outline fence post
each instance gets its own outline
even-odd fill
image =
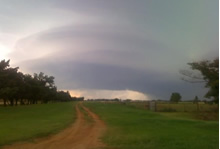
[[[184,105],[184,112],[186,112],[185,102]]]
[[[201,111],[200,110],[199,107],[199,103],[197,101],[197,112]]]
[[[156,105],[156,101],[150,101],[149,104],[149,109],[152,111],[156,112],[156,107],[157,109]]]

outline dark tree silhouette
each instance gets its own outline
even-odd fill
[[[175,92],[176,93],[172,93],[170,99],[171,102],[177,102],[181,101],[181,95],[179,93]]]
[[[34,75],[33,76],[28,74],[23,74],[22,72],[18,72],[19,67],[13,68],[10,67],[10,60],[7,61],[4,60],[0,61],[0,100],[3,100],[4,104],[4,106],[8,105],[8,104],[12,106],[14,105],[18,105],[18,103],[23,104],[36,104],[40,102],[41,103],[47,103],[50,101],[71,101],[71,97],[68,91],[67,92],[61,91],[57,91],[57,87],[55,85],[54,78],[55,77],[46,75],[42,72],[38,73],[40,74],[34,73]]]
[[[194,99],[193,102],[194,103],[198,103],[199,101],[198,97],[196,95]]]
[[[217,58],[212,61],[210,61],[206,60],[197,62],[189,63],[188,64],[191,68],[192,70],[196,70],[200,72],[200,74],[195,74],[193,71],[185,70],[180,71],[181,74],[185,76],[182,79],[188,82],[195,83],[205,82],[205,87],[209,88],[209,90],[205,95],[206,98],[212,98],[217,104],[219,101],[219,58]]]

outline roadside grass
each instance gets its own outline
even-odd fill
[[[100,118],[106,122],[108,129],[104,137],[102,138],[104,142],[112,148],[117,149],[160,149],[158,148],[167,149],[193,149],[197,148],[202,149],[217,149],[219,144],[219,125],[218,121],[206,121],[194,120],[188,115],[183,116],[178,118],[174,116],[169,116],[158,113],[147,111],[142,109],[124,105],[113,103],[88,102],[84,102],[85,105],[100,116]]]
[[[23,106],[11,107],[0,107],[0,147],[3,145],[9,144],[18,141],[22,141],[24,140],[33,141],[33,138],[45,136],[56,133],[63,129],[73,122],[74,121],[76,116],[75,113],[75,103],[71,102],[67,102],[65,103],[57,103],[43,104]]]

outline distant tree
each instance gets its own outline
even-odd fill
[[[193,102],[194,103],[198,103],[199,101],[198,97],[196,95],[194,99]]]
[[[39,101],[40,99],[41,103],[47,103],[52,99],[54,99],[54,93],[56,93],[56,88],[54,84],[54,78],[55,77],[46,75],[42,72],[38,73],[40,74],[35,73],[34,76],[34,80],[36,81],[35,85],[35,89],[38,93],[37,95]]]
[[[71,100],[74,101],[84,101],[84,97],[71,97]]]
[[[57,96],[58,100],[61,101],[72,101],[70,100],[72,99],[70,94],[67,90],[67,92],[62,91],[58,91]]]
[[[175,92],[176,93],[172,93],[170,99],[171,102],[177,102],[181,101],[181,95],[179,93]]]
[[[206,98],[211,98],[217,103],[219,103],[219,58],[217,58],[212,61],[206,60],[197,62],[189,63],[188,64],[191,68],[192,70],[196,70],[200,72],[200,74],[196,73],[192,71],[186,70],[181,70],[180,73],[185,76],[182,79],[188,82],[194,83],[198,83],[203,82],[207,85],[204,86],[209,89],[207,93],[205,95]]]

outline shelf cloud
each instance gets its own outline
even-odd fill
[[[0,18],[1,22],[0,29],[0,47],[6,47],[4,57],[11,60],[13,66],[20,66],[21,70],[30,73],[43,71],[47,74],[55,76],[56,83],[59,89],[77,91],[86,95],[97,97],[91,92],[100,90],[100,97],[104,96],[113,97],[112,94],[127,94],[140,96],[142,98],[158,98],[168,99],[172,92],[180,92],[185,99],[194,98],[196,95],[202,98],[206,91],[202,84],[193,85],[183,82],[180,78],[179,70],[186,68],[188,62],[214,58],[218,53],[218,1],[194,0],[177,1],[171,0],[164,1],[162,0],[148,1],[144,0],[136,1],[129,0],[123,1],[107,1],[87,0],[83,1],[67,0],[47,0],[43,1],[25,0],[18,1],[6,0],[2,0],[0,7]]]

